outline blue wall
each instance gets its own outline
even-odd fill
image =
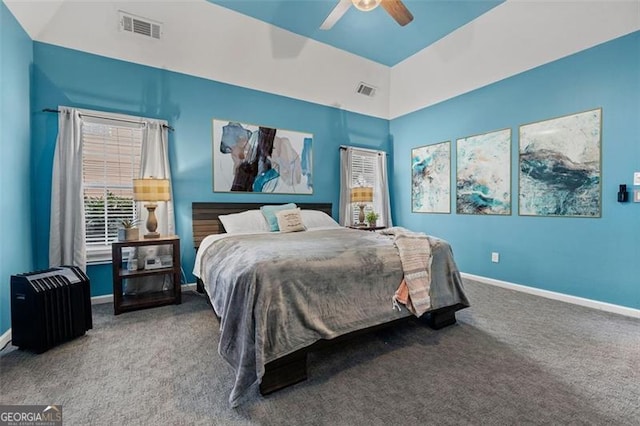
[[[197,201],[223,201],[279,203],[287,201],[300,202],[333,202],[336,217],[339,198],[339,145],[346,144],[388,150],[389,125],[387,121],[319,105],[159,69],[139,65],[36,42],[34,48],[32,152],[33,182],[39,182],[34,189],[35,224],[34,233],[35,259],[38,267],[46,267],[48,263],[48,243],[52,160],[57,129],[57,115],[38,111],[63,105],[165,119],[176,129],[169,137],[169,151],[172,173],[177,232],[181,238],[182,263],[189,283],[195,281],[191,273],[195,256],[192,242],[191,219],[191,203]],[[313,133],[314,195],[237,194],[212,192],[212,118],[230,119]],[[112,286],[110,265],[88,267],[93,295],[112,294]]]
[[[33,43],[4,4],[0,2],[0,142],[2,152],[0,160],[0,336],[10,328],[10,275],[31,271],[33,267],[31,236],[31,209],[29,168],[30,138],[30,74],[33,57]]]
[[[188,282],[194,281],[191,272],[195,253],[191,245],[191,205],[192,201],[286,202],[332,201],[337,216],[339,170],[338,145],[347,144],[386,150],[392,154],[391,182],[394,222],[450,239],[462,271],[636,308],[640,308],[640,283],[633,270],[640,255],[640,204],[617,204],[615,195],[618,183],[631,184],[632,172],[640,169],[640,33],[632,34],[390,122],[332,108],[158,69],[115,60],[31,41],[4,5],[0,3],[1,35],[1,133],[3,154],[0,158],[1,207],[0,286],[0,334],[9,328],[9,275],[47,267],[52,158],[57,130],[57,116],[40,110],[65,105],[165,119],[175,128],[169,140],[174,189],[177,233],[182,237],[182,260]],[[411,214],[409,152],[413,147],[509,127],[513,130],[512,188],[517,188],[517,125],[598,107],[603,107],[603,216],[599,219],[517,217],[517,200],[514,194],[512,217]],[[213,193],[211,187],[211,118],[233,119],[314,133],[314,195],[302,196]],[[110,264],[89,267],[93,296],[112,293]],[[490,251],[501,253],[501,263],[490,263]]]
[[[640,255],[640,203],[617,204],[616,194],[619,184],[632,185],[633,171],[640,171],[640,31],[449,100],[391,121],[390,128],[394,143],[393,213],[396,223],[448,239],[452,244],[460,269],[469,273],[640,309],[640,276],[637,271]],[[603,108],[602,155],[602,217],[598,219],[574,218],[518,217],[517,203],[518,173],[518,125],[592,109]],[[414,147],[452,140],[452,182],[455,182],[455,139],[505,128],[512,128],[512,216],[483,216],[412,213],[410,195],[410,150]],[[500,252],[500,263],[491,263],[491,251]],[[455,194],[452,193],[451,211],[455,213]]]

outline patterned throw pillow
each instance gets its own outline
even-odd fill
[[[305,231],[306,229],[301,217],[300,208],[295,209],[278,211],[276,214],[279,230],[282,232],[290,232]]]

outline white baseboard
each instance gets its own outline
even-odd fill
[[[593,300],[551,291],[536,288],[472,274],[466,273],[461,273],[462,277],[478,281],[484,283],[535,295],[595,309],[635,318],[640,318],[640,310],[623,306]]]
[[[91,297],[91,304],[94,305],[109,303],[113,302],[113,294],[109,294],[105,295]],[[3,348],[11,339],[11,327],[5,333],[0,336],[0,348]],[[182,291],[196,291],[196,283],[191,283],[182,285]]]
[[[182,285],[182,290],[195,291],[196,291],[197,285],[196,283],[188,283]]]
[[[113,295],[111,294],[107,294],[109,295],[104,295],[91,297],[91,301],[92,305],[102,304],[107,303],[112,303],[113,301]],[[188,290],[195,291],[196,289],[196,283],[189,283],[187,284],[183,284],[182,287],[181,291],[190,291]]]
[[[462,277],[478,281],[484,283],[535,295],[587,307],[631,317],[636,318],[640,318],[640,310],[588,299],[531,287],[500,280],[467,273],[461,273]],[[91,304],[113,303],[113,294],[97,296],[91,298]],[[0,348],[4,347],[11,339],[11,327],[0,338]],[[189,283],[182,286],[183,291],[187,290],[196,291],[196,283]]]
[[[94,305],[109,303],[113,303],[113,295],[111,294],[107,294],[109,295],[104,295],[91,297],[91,304]]]
[[[5,333],[0,336],[0,349],[4,347],[11,339],[12,335],[12,331],[10,327]]]

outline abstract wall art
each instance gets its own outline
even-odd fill
[[[440,143],[412,149],[411,156],[412,191],[412,211],[428,213],[450,213],[450,175],[451,171],[450,162],[450,141]]]
[[[213,192],[243,192],[301,194],[313,194],[312,165],[312,134],[224,120],[213,119]]]
[[[520,126],[519,161],[519,214],[535,216],[600,217],[601,213],[601,122],[602,108]]]
[[[457,140],[456,204],[456,212],[463,214],[484,214],[511,215],[511,128],[478,135],[471,136]]]

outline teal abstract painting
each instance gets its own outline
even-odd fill
[[[412,212],[437,213],[450,213],[450,175],[451,171],[450,166],[450,141],[440,143],[412,149],[411,156],[412,184]]]
[[[244,123],[213,119],[213,191],[218,192],[243,192],[297,194],[313,194],[312,157],[312,134]]]
[[[519,214],[537,216],[601,217],[601,108],[588,111],[520,126],[519,166]]]
[[[471,136],[457,140],[456,208],[456,212],[462,214],[478,214],[511,215],[511,128],[478,135]]]

